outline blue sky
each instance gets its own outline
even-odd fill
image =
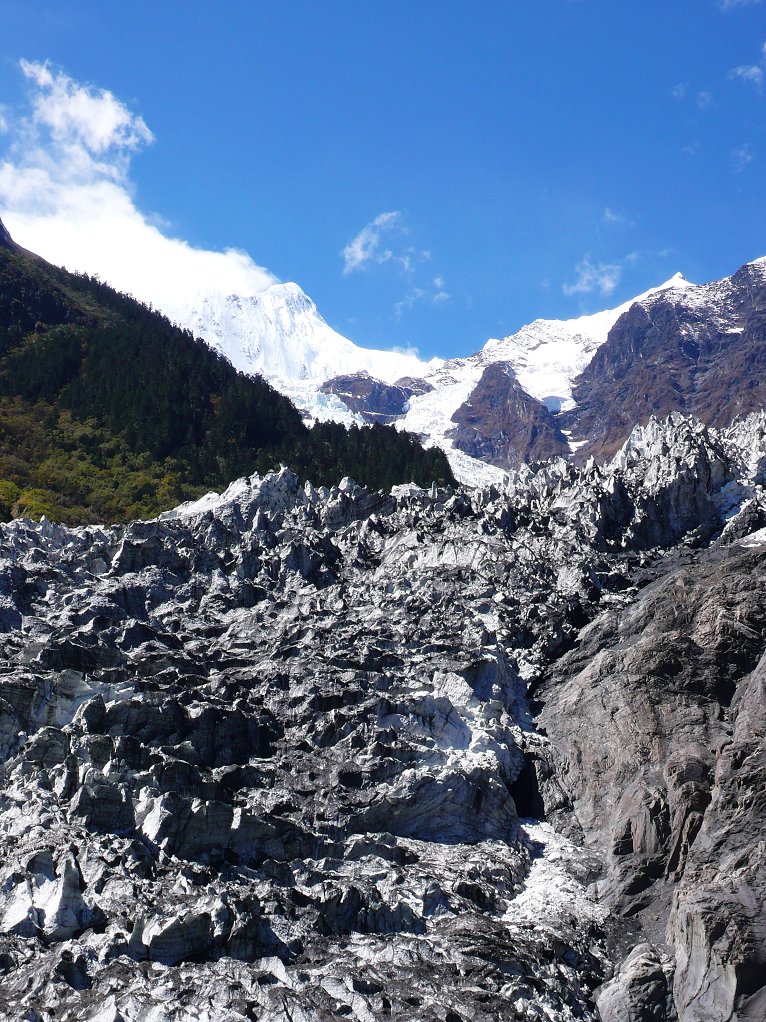
[[[416,346],[424,356],[464,354],[536,317],[567,317],[617,304],[680,271],[699,282],[727,274],[766,251],[766,3],[759,0],[652,0],[639,4],[600,0],[541,0],[537,2],[257,2],[0,0],[0,213],[23,242],[70,266],[98,259],[118,278],[128,257],[140,263],[142,228],[214,252],[235,248],[234,264],[209,259],[210,274],[266,284],[272,279],[298,281],[333,327],[366,346]],[[184,283],[184,260],[157,255],[178,290]],[[91,242],[86,219],[109,215],[113,227]]]

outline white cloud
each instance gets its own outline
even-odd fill
[[[142,118],[134,114],[108,90],[94,90],[78,83],[60,71],[52,71],[48,64],[23,61],[19,63],[23,73],[37,88],[33,101],[33,117],[35,122],[49,129],[54,140],[61,145],[81,145],[92,154],[102,154],[112,148],[134,151],[142,145],[153,141],[153,135]]]
[[[589,257],[585,257],[576,265],[575,270],[576,277],[574,283],[565,283],[562,287],[563,293],[568,296],[579,294],[590,294],[596,292],[603,296],[608,296],[614,291],[622,276],[622,268],[620,264],[593,263]]]
[[[431,261],[432,257],[430,250],[420,250],[411,245],[402,246],[402,239],[410,233],[400,210],[381,213],[361,230],[344,248],[341,253],[344,261],[343,274],[347,275],[357,270],[364,270],[376,265],[390,263],[406,276],[415,275],[418,265]]]
[[[396,353],[416,358],[421,358],[420,349],[411,343],[410,345],[395,345],[390,350]]]
[[[727,11],[761,3],[761,0],[720,0],[719,4],[720,10]]]
[[[412,308],[414,305],[425,297],[425,292],[420,288],[414,285],[409,288],[404,296],[400,300],[395,303],[394,310],[394,315],[397,320],[405,310]]]
[[[408,288],[404,296],[396,303],[394,308],[395,318],[399,318],[404,311],[421,302],[439,304],[450,300],[450,295],[446,290],[444,278],[437,274],[428,285],[418,286],[413,283]]]
[[[762,90],[764,79],[764,73],[762,69],[756,65],[741,65],[730,70],[727,77],[730,79],[739,79],[753,85],[759,92]]]
[[[94,274],[176,317],[197,291],[214,290],[251,296],[271,285],[277,278],[254,262],[247,253],[238,250],[212,251],[197,248],[157,227],[158,220],[135,207],[129,175],[131,156],[154,140],[146,123],[110,92],[76,82],[61,71],[44,64],[22,61],[20,66],[30,85],[29,108],[21,113],[4,110],[8,131],[8,146],[0,161],[0,216],[17,242],[59,265]]]
[[[677,100],[695,99],[698,110],[704,110],[710,107],[713,102],[713,94],[708,90],[700,90],[696,94],[692,94],[688,83],[683,82],[677,84],[670,89],[670,95]]]
[[[751,146],[747,143],[731,152],[731,161],[734,172],[739,174],[743,172],[755,159]]]
[[[402,215],[400,211],[381,212],[371,223],[365,226],[344,248],[341,254],[344,260],[344,274],[363,269],[371,264],[384,264],[395,256],[390,248],[383,246],[383,236],[393,231],[402,229]]]

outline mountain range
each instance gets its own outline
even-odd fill
[[[468,483],[499,481],[509,470],[556,455],[578,462],[592,455],[601,461],[615,452],[636,423],[645,424],[651,415],[689,410],[707,424],[722,425],[763,406],[766,390],[761,373],[764,306],[766,302],[766,258],[748,263],[732,276],[704,285],[693,285],[680,274],[614,309],[569,320],[536,320],[502,339],[490,339],[473,356],[424,362],[411,355],[361,348],[331,329],[296,284],[277,285],[249,299],[209,294],[180,312],[182,322],[245,372],[258,372],[294,401],[307,419],[394,423],[447,452],[456,478]]]
[[[264,379],[297,407],[306,423],[387,424],[418,437],[426,447],[445,452],[456,479],[471,485],[498,483],[521,466],[557,456],[578,463],[592,456],[601,461],[615,453],[635,425],[674,411],[691,412],[706,424],[720,426],[763,406],[766,396],[763,374],[764,307],[766,303],[766,259],[757,259],[724,279],[697,286],[679,274],[613,309],[568,320],[539,319],[502,338],[490,338],[471,356],[423,361],[413,353],[363,348],[330,327],[297,283],[276,284],[250,297],[211,291],[189,295],[186,302],[161,311],[219,353],[240,372]],[[6,251],[22,252],[3,228]]]

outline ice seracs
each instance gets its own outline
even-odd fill
[[[724,433],[676,415],[635,429],[618,455],[605,465],[572,466],[564,458],[515,473],[503,489],[399,486],[389,493],[367,491],[347,478],[331,489],[309,487],[289,470],[249,477],[152,522],[75,529],[21,520],[0,525],[0,942],[0,1022],[230,1021],[323,1022],[328,1019],[494,1022],[508,1018],[557,1022],[699,1022],[703,1018],[760,1018],[764,870],[766,551],[750,463],[766,456],[763,422],[753,418]],[[752,492],[751,506],[725,522],[718,497],[733,482]]]

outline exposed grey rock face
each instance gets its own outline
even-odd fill
[[[613,979],[597,992],[596,1001],[602,1022],[663,1022],[673,1015],[671,991],[672,966],[667,956],[661,956],[655,947],[646,943],[636,945],[619,967]]]
[[[766,749],[766,666],[763,656],[753,672],[738,686],[730,708],[731,739],[717,757],[711,782],[710,805],[700,824],[698,837],[689,851],[683,878],[674,894],[667,934],[677,953],[675,996],[680,1019],[723,1018],[759,1019],[766,1017]],[[766,553],[762,544],[753,554],[755,572],[761,571]]]
[[[764,595],[759,580],[758,513],[736,532],[736,522],[761,499],[738,432],[720,436],[682,418],[638,430],[611,466],[576,468],[562,461],[514,475],[505,493],[396,488],[391,495],[370,493],[347,480],[331,491],[300,487],[291,472],[245,481],[157,520],[106,530],[14,522],[0,531],[0,836],[0,1018],[38,1020],[298,1020],[407,1018],[420,1020],[575,1019],[694,1019],[759,1008],[763,905],[758,840],[762,824]],[[544,734],[536,729],[527,692],[542,679]]]
[[[574,440],[589,441],[577,452],[579,457],[609,458],[616,450],[636,423],[646,423],[651,415],[667,415],[676,410],[696,416],[711,426],[725,427],[736,417],[760,411],[766,403],[766,344],[766,259],[744,265],[732,276],[694,288],[664,290],[633,305],[614,325],[608,338],[576,381],[574,391],[575,407],[560,417],[559,425],[572,431]]]
[[[569,445],[567,439],[560,431],[551,412],[539,401],[529,396],[520,386],[510,365],[499,361],[488,365],[468,399],[451,417],[456,426],[449,435],[455,447],[474,457],[502,468],[516,468],[520,465],[569,455]]]
[[[337,395],[350,410],[361,415],[366,422],[390,424],[405,413],[409,398],[416,393],[424,393],[432,388],[424,381],[413,381],[414,386],[408,386],[406,380],[393,384],[386,384],[364,372],[334,377],[320,385],[320,392]]]
[[[766,1009],[766,862],[766,804],[764,800],[766,713],[763,658],[766,633],[766,534],[759,516],[752,514],[759,497],[750,498],[712,546],[667,556],[661,573],[629,606],[602,615],[581,633],[577,647],[560,659],[537,695],[544,705],[539,722],[553,745],[558,786],[550,809],[560,811],[562,827],[574,827],[605,864],[599,887],[601,903],[633,923],[652,942],[631,956],[598,997],[602,1018],[666,1018],[660,1007],[668,951],[674,961],[673,1002],[679,1021],[762,1018]],[[742,425],[743,433],[752,437],[761,416]],[[560,810],[562,790],[575,811]]]
[[[653,416],[692,415],[716,429],[724,429],[736,418],[759,412],[766,406],[766,257],[746,264],[731,276],[702,285],[679,284],[677,278],[612,312],[567,322],[538,320],[503,340],[490,340],[481,350],[465,358],[451,359],[426,373],[427,380],[400,379],[393,386],[361,373],[331,379],[321,387],[370,421],[397,421],[424,439],[442,445],[449,457],[454,450],[505,471],[559,456],[581,465],[592,457],[601,464],[614,456],[637,424],[646,425]],[[456,477],[470,481],[491,478],[459,456],[451,456]],[[418,401],[418,394],[435,390],[439,400]]]

